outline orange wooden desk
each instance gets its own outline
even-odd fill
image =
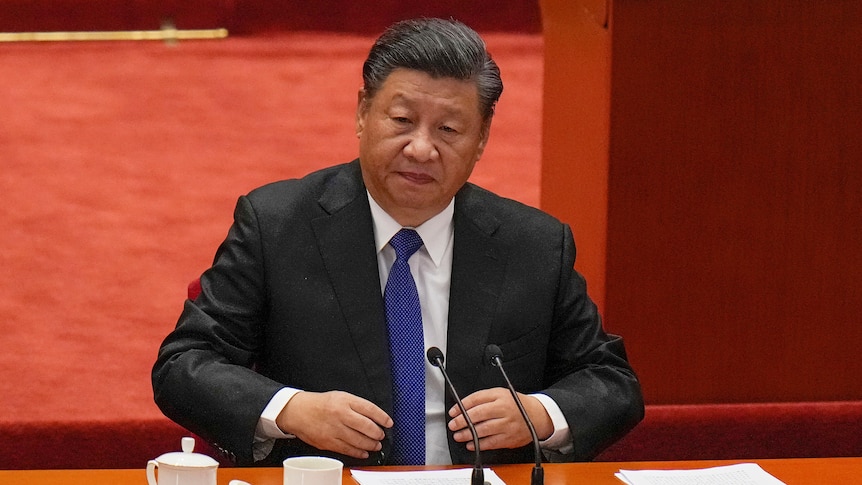
[[[847,458],[716,461],[648,462],[607,462],[545,465],[545,485],[619,485],[623,483],[613,476],[620,469],[671,469],[698,468],[754,461],[767,471],[788,485],[829,485],[859,483],[862,479],[862,458]],[[91,485],[100,484],[123,485],[145,485],[147,481],[143,467],[138,470],[36,470],[0,471],[0,485]],[[282,470],[278,468],[220,468],[218,474],[218,485],[227,485],[231,479],[242,479],[253,485],[282,485]],[[528,484],[532,464],[490,466],[507,485]],[[349,470],[345,470],[343,484],[357,485],[350,475]],[[409,467],[379,468],[379,470],[409,470]]]

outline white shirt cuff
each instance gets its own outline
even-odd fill
[[[255,433],[256,440],[292,438],[296,436],[282,432],[276,423],[276,419],[286,406],[293,396],[303,391],[296,389],[286,387],[279,390],[273,397],[264,409],[258,422]]]
[[[531,395],[540,401],[545,408],[551,418],[554,427],[554,431],[548,439],[539,442],[544,451],[545,450],[567,453],[574,449],[568,423],[560,408],[554,400],[545,394],[536,393]]]

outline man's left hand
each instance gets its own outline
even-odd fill
[[[480,440],[480,448],[484,450],[521,447],[532,442],[531,434],[509,390],[504,388],[494,388],[477,391],[463,399],[463,403],[475,427]],[[534,426],[539,439],[544,440],[550,437],[554,430],[551,418],[539,400],[534,397],[517,393]],[[459,408],[456,404],[449,411],[450,420],[447,427],[454,432],[454,441],[466,443],[467,450],[474,451],[473,437]]]

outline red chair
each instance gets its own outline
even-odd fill
[[[187,291],[188,299],[195,300],[201,292],[201,285],[200,278],[196,278],[196,279],[190,282],[188,286]]]

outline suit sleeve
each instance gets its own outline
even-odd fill
[[[545,374],[545,393],[559,405],[569,424],[574,450],[558,458],[565,461],[589,460],[633,428],[643,418],[644,410],[643,399],[637,377],[628,363],[622,337],[605,333],[596,306],[588,296],[584,278],[574,269],[575,249],[573,237],[569,227],[564,224],[559,283],[553,318],[553,337],[549,344]]]
[[[152,374],[155,401],[166,416],[219,447],[238,463],[251,463],[255,429],[262,411],[271,398],[283,386],[251,369],[261,346],[262,322],[267,308],[259,224],[254,210],[247,197],[241,197],[236,206],[233,224],[225,240],[217,251],[213,266],[201,276],[202,293],[193,301],[187,300],[174,331],[166,337],[160,349]]]

